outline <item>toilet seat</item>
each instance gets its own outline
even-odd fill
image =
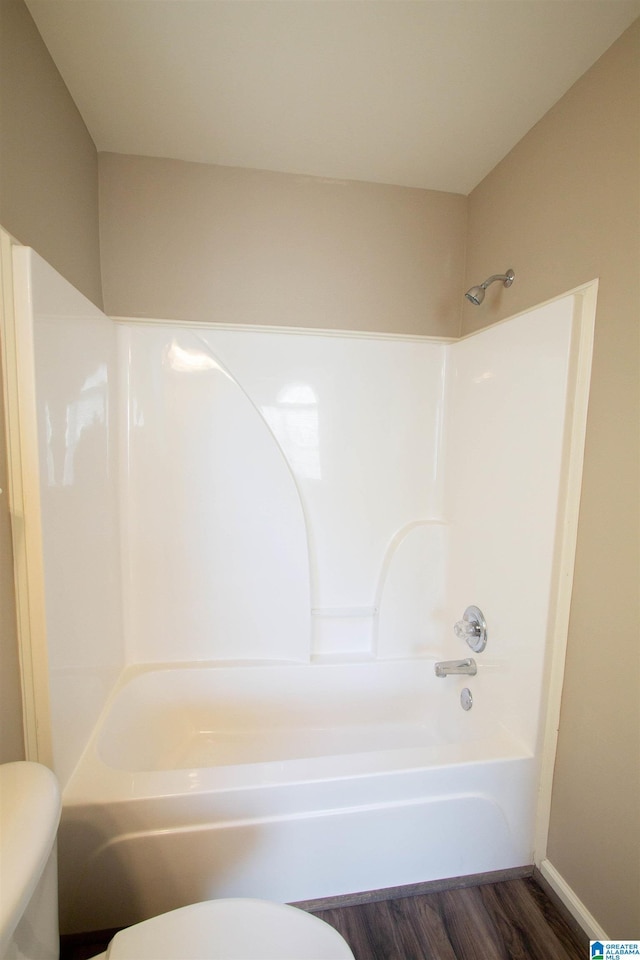
[[[344,940],[333,927],[313,915],[288,905],[253,899],[222,899],[202,902],[183,907],[142,922],[119,932],[111,942],[105,956],[110,960],[354,960],[353,954]]]

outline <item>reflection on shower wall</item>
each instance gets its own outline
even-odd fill
[[[14,256],[15,281],[29,291],[30,316],[20,317],[22,323],[33,328],[33,361],[36,389],[38,450],[51,720],[55,768],[63,783],[70,774],[125,662],[122,623],[119,524],[117,438],[118,381],[116,332],[112,322],[37,255],[27,248],[15,247]]]
[[[125,550],[129,560],[129,589],[125,594],[128,650],[132,660],[281,659],[307,660],[314,655],[416,656],[434,648],[442,625],[444,547],[439,468],[445,349],[444,343],[399,339],[347,337],[142,324],[120,326],[121,355],[127,358],[129,394],[126,495]],[[404,629],[393,623],[393,600],[379,622],[382,583],[395,579],[402,594]],[[410,540],[413,566],[400,558]],[[416,628],[405,629],[412,617]]]

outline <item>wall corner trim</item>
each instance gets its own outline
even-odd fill
[[[534,875],[541,885],[546,888],[559,899],[590,939],[607,940],[611,939],[587,908],[564,878],[548,859],[544,859],[537,865],[537,869]]]

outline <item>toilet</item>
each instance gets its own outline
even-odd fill
[[[239,898],[207,901],[186,906],[134,925],[117,933],[105,952],[93,960],[355,960],[351,950],[336,930],[318,918],[292,906],[260,900]],[[59,953],[57,898],[56,836],[61,810],[60,791],[54,774],[42,764],[20,761],[0,765],[0,953],[0,960],[57,960]]]

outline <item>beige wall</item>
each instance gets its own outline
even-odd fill
[[[554,296],[596,276],[600,278],[594,358],[569,645],[553,793],[549,858],[611,937],[640,937],[640,747],[639,524],[640,480],[638,475],[640,334],[640,20],[630,28],[469,196],[467,287],[512,266],[518,277],[510,291],[494,283],[482,308],[464,307],[463,328],[466,332]]]
[[[95,146],[22,0],[0,0],[0,224],[22,243],[32,246],[77,288],[100,307],[102,301],[99,252],[97,162]]]
[[[99,255],[97,161],[96,149],[65,86],[46,49],[22,0],[0,0],[0,224],[20,241],[33,247],[95,303],[102,304]],[[0,486],[5,492],[0,498],[0,763],[23,756],[22,722],[15,623],[10,525],[7,505],[6,450],[3,412],[0,408]]]
[[[221,322],[286,325],[457,336],[460,322],[460,289],[463,281],[467,199],[460,195],[352,181],[338,181],[153,158],[100,154],[101,239],[105,308],[109,314]]]

